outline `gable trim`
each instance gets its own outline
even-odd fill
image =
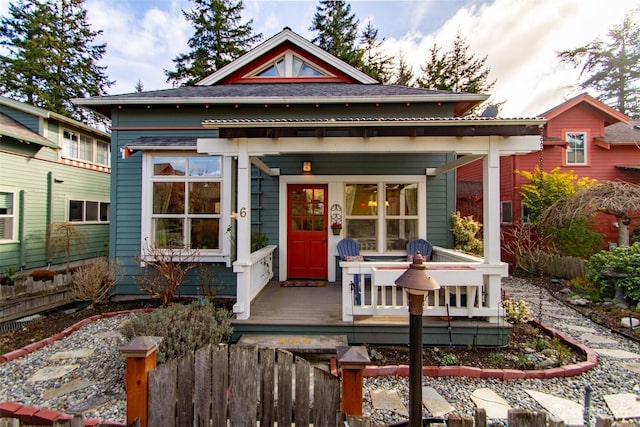
[[[540,115],[546,119],[550,120],[560,115],[574,107],[582,103],[589,105],[597,110],[609,120],[608,125],[619,122],[628,123],[630,119],[625,115],[610,107],[598,100],[585,93],[583,93],[549,110]]]
[[[286,28],[274,36],[245,54],[239,58],[196,83],[199,86],[203,86],[214,85],[262,57],[283,43],[288,42],[309,53],[320,61],[328,64],[355,80],[356,82],[364,84],[379,84],[379,82],[371,77],[334,56],[290,30]]]

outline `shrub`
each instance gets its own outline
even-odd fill
[[[46,281],[53,280],[56,274],[55,272],[47,269],[41,269],[33,271],[28,275],[32,277],[34,281]]]
[[[230,313],[225,309],[214,307],[207,299],[202,303],[197,301],[187,305],[183,304],[174,304],[156,309],[152,312],[140,315],[125,324],[120,330],[121,334],[129,340],[136,336],[160,336],[164,338],[158,347],[157,358],[158,363],[180,357],[188,352],[193,351],[208,344],[217,344],[228,340],[232,332]]]
[[[116,262],[110,262],[106,257],[102,257],[95,260],[93,263],[82,266],[74,273],[72,282],[73,286],[72,294],[75,299],[81,301],[91,301],[91,307],[99,303],[107,301],[109,297],[109,291],[113,285],[119,281],[122,276],[119,271],[119,264]]]
[[[640,301],[640,242],[636,242],[631,246],[622,246],[600,251],[591,256],[585,265],[587,269],[587,278],[606,295],[612,296],[615,292],[613,280],[606,275],[609,271],[626,274],[628,277],[622,277],[615,280],[615,285],[619,286],[625,289],[625,297],[633,301]]]
[[[482,227],[480,223],[474,220],[472,216],[461,217],[459,212],[457,212],[451,216],[452,231],[454,236],[455,244],[454,248],[463,252],[475,255],[483,256],[483,242],[477,237]]]
[[[456,355],[451,353],[446,353],[439,356],[434,357],[437,359],[440,366],[453,366],[458,364],[458,359]]]
[[[264,233],[259,232],[255,232],[251,234],[251,251],[254,252],[267,246],[268,244],[268,236]]]
[[[591,228],[591,222],[585,219],[580,219],[569,222],[560,227],[546,227],[544,232],[550,235],[560,255],[567,256],[572,256],[582,258],[587,258],[599,250],[603,244],[603,236],[599,233],[594,232]]]
[[[529,322],[531,312],[529,308],[524,300],[515,301],[510,298],[502,301],[501,303],[505,311],[505,317],[506,321],[512,324],[520,324]]]

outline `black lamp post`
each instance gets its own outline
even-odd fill
[[[422,351],[423,347],[422,338],[422,320],[425,294],[429,291],[440,289],[440,285],[430,276],[422,256],[419,252],[413,257],[413,261],[408,270],[401,275],[395,282],[398,287],[403,288],[409,293],[410,332],[409,341],[410,358],[409,365],[409,390],[410,394],[409,407],[409,427],[422,427]]]

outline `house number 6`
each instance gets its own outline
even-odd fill
[[[246,208],[244,207],[240,209],[239,213],[240,217],[244,218],[247,215]]]

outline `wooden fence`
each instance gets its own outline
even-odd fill
[[[209,345],[179,359],[173,360],[150,371],[148,381],[148,427],[155,427],[227,425],[240,426],[255,426],[259,420],[261,427],[277,425],[298,426],[327,426],[338,425],[340,401],[340,379],[317,367],[312,370],[309,363],[287,351],[232,345]]]
[[[24,280],[11,286],[5,285],[0,285],[0,323],[8,322],[68,304],[74,301],[72,293],[71,274],[56,274],[54,281],[34,281],[32,277],[28,277]]]

